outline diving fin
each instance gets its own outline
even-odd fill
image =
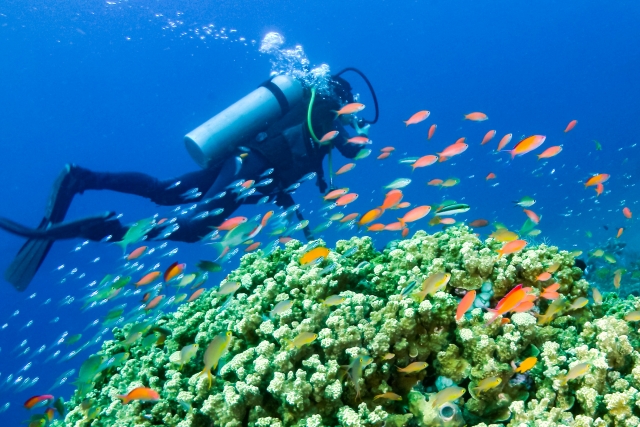
[[[91,238],[93,233],[97,237],[106,233],[109,225],[121,227],[118,220],[111,219],[116,214],[110,211],[103,214],[64,223],[52,224],[45,218],[37,229],[32,229],[5,218],[0,218],[0,228],[17,235],[30,238],[20,250],[5,272],[4,278],[14,286],[16,290],[21,291],[25,290],[39,269],[55,240],[61,239],[85,237]]]

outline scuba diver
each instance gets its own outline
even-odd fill
[[[304,179],[316,178],[320,192],[324,194],[328,188],[323,171],[323,158],[328,155],[331,185],[332,171],[331,152],[334,145],[344,157],[354,158],[361,147],[346,140],[350,137],[343,125],[350,124],[360,136],[367,136],[369,126],[378,120],[377,98],[368,79],[357,69],[348,67],[330,78],[326,90],[316,93],[315,88],[306,88],[298,81],[286,75],[277,75],[185,136],[186,149],[202,169],[173,179],[163,180],[138,172],[113,173],[92,171],[73,164],[67,164],[55,182],[42,221],[35,230],[0,217],[0,228],[28,239],[6,271],[5,279],[21,292],[29,285],[55,240],[77,238],[99,241],[122,242],[130,228],[120,223],[113,211],[73,221],[63,222],[75,195],[88,190],[109,190],[146,197],[162,207],[196,202],[195,208],[168,221],[153,221],[143,234],[148,239],[196,242],[208,235],[241,205],[272,202],[286,209],[295,205],[291,195]],[[347,71],[354,71],[362,77],[371,91],[376,111],[374,120],[359,120],[352,114],[336,115],[342,106],[355,102],[350,84],[340,76]],[[337,135],[327,143],[318,138],[337,130]],[[304,227],[306,239],[313,238]],[[300,212],[293,207],[298,218],[302,220]]]

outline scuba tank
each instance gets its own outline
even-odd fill
[[[220,161],[234,152],[236,148],[242,145],[285,115],[291,107],[303,99],[303,89],[300,83],[288,75],[279,75],[264,83],[259,87],[186,135],[185,140],[186,149],[192,157],[201,167],[206,168],[212,162]]]

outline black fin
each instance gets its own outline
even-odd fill
[[[39,239],[29,239],[22,247],[6,271],[4,276],[7,281],[13,285],[16,290],[21,291],[25,290],[35,275],[54,242],[53,240]]]

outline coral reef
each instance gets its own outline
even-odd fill
[[[69,412],[64,421],[54,421],[57,425],[122,427],[163,425],[168,427],[241,426],[511,426],[640,426],[640,335],[636,325],[624,320],[625,313],[640,308],[640,299],[620,299],[613,293],[605,294],[604,301],[575,308],[568,305],[577,298],[586,297],[590,288],[568,252],[543,245],[525,248],[522,252],[498,258],[495,251],[503,245],[492,238],[483,241],[462,225],[431,235],[419,230],[412,238],[394,242],[382,252],[377,252],[368,236],[338,242],[325,259],[302,266],[299,260],[311,247],[294,240],[264,258],[260,251],[243,256],[240,267],[224,280],[241,283],[233,298],[209,292],[169,314],[162,315],[153,325],[173,332],[164,342],[148,347],[137,341],[127,348],[122,344],[133,325],[114,330],[116,339],[105,343],[99,354],[105,359],[127,350],[131,356],[120,366],[112,366],[96,376],[92,389],[77,392],[68,404]],[[559,312],[543,322],[536,316],[545,312],[552,302],[539,297],[530,310],[503,315],[489,324],[492,315],[482,307],[493,306],[518,283],[530,288],[536,296],[555,280],[564,301]],[[232,336],[210,383],[203,373],[203,354],[212,340],[230,330]],[[116,397],[136,387],[149,387],[161,394],[158,402],[135,401],[125,405]],[[451,273],[448,284],[422,300],[415,293],[432,273]],[[456,309],[463,294],[476,289],[487,301],[475,305],[457,322]],[[199,350],[182,366],[170,357],[195,342]],[[527,358],[537,358],[533,367],[520,373],[515,370]],[[551,268],[554,280],[541,284],[539,276]],[[462,397],[447,394],[453,387],[464,388]],[[287,309],[275,314],[275,305],[288,300]]]

